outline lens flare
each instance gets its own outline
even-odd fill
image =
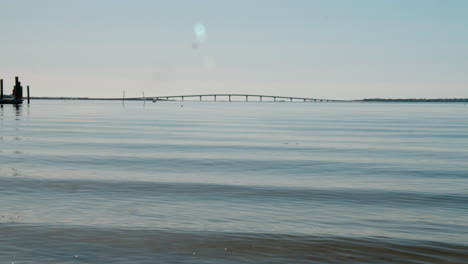
[[[194,33],[197,41],[200,42],[204,42],[206,39],[206,28],[203,24],[199,23],[194,25]]]

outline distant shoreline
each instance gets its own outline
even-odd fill
[[[350,100],[333,100],[331,99],[327,101],[336,102],[406,102],[446,102],[451,103],[455,102],[462,103],[468,103],[468,98],[444,98],[430,99],[418,98],[420,99],[412,98],[391,99],[379,98],[364,98],[366,99]],[[123,101],[121,100],[130,101],[141,101],[145,100],[149,101],[153,101],[153,99],[137,97],[138,98],[100,98],[78,97],[32,97],[29,99],[38,100],[91,100],[95,101],[98,100],[105,101]],[[157,99],[157,101],[176,101],[174,100]]]
[[[370,99],[366,99],[358,100],[356,101],[371,102],[468,102],[468,98],[449,98],[429,99],[416,99],[412,98],[404,99],[387,99],[377,98],[374,98]]]

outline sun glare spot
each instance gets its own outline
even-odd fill
[[[206,28],[203,24],[199,23],[198,23],[194,25],[194,33],[197,41],[200,42],[204,42],[206,39]]]

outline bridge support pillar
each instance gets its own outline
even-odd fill
[[[231,95],[227,96],[229,97],[229,102],[231,102]]]
[[[202,96],[199,96],[200,99],[198,100],[202,101]]]
[[[274,101],[276,102],[276,97],[274,97]]]
[[[214,95],[214,101],[217,101],[217,97],[218,96]]]
[[[184,97],[182,95],[181,100],[184,101]]]
[[[248,100],[248,96],[246,96],[246,103]]]
[[[262,98],[263,99],[261,95],[260,97],[260,102],[262,102]]]

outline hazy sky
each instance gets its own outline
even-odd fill
[[[19,75],[24,84],[29,84],[35,96],[56,96],[121,97],[124,89],[127,96],[141,96],[143,90],[147,96],[210,93],[247,93],[341,99],[381,97],[396,98],[408,97],[427,98],[468,97],[468,0],[342,0],[304,1],[284,0],[208,1],[198,0],[172,1],[140,0],[0,0],[0,78],[4,78],[9,92],[15,75]]]

